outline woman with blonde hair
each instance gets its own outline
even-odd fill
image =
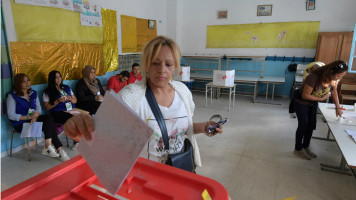
[[[193,147],[193,155],[196,166],[201,166],[201,161],[198,146],[196,141],[195,134],[202,133],[207,133],[208,126],[215,123],[210,121],[197,123],[193,123],[193,117],[195,106],[190,90],[182,83],[177,81],[173,81],[172,77],[175,71],[179,70],[181,54],[178,45],[172,40],[163,36],[158,36],[148,43],[143,50],[142,77],[142,81],[131,84],[123,88],[118,94],[128,106],[132,108],[144,121],[148,121],[148,126],[152,128],[154,132],[148,144],[147,153],[149,159],[168,164],[167,155],[179,153],[183,151],[185,138],[188,138]],[[76,138],[83,136],[87,139],[91,139],[90,132],[93,128],[92,120],[88,117],[82,116],[83,117],[74,118],[72,122],[65,125],[65,132],[71,137]],[[152,92],[157,103],[167,130],[166,131],[169,139],[168,148],[165,144],[160,126],[151,108],[146,92],[150,89]],[[74,124],[86,124],[86,129],[82,130],[78,130]],[[222,128],[220,124],[216,130],[217,133],[222,133]]]

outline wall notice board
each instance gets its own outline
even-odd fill
[[[227,25],[217,25],[207,26],[207,48],[316,48],[318,39],[318,35],[320,23],[319,21],[311,21],[309,22],[290,22],[268,23],[245,24]]]

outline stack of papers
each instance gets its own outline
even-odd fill
[[[346,130],[346,131],[354,140],[356,143],[356,131]]]

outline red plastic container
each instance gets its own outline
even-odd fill
[[[7,200],[24,199],[28,200],[32,199],[36,200],[45,199],[43,200],[53,199],[58,200],[65,199],[67,200],[78,199],[82,200],[87,199],[115,199],[152,200],[156,199],[163,200],[167,199],[171,200],[178,199],[176,200],[202,199],[202,192],[206,189],[212,199],[220,200],[229,199],[226,189],[218,182],[209,178],[188,172],[169,166],[142,158],[137,161],[116,195],[114,197],[106,191],[85,161],[80,155],[68,161],[57,166],[2,192],[2,199]]]

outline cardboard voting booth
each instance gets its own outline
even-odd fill
[[[175,81],[176,80],[181,81],[190,81],[190,66],[181,66],[180,70],[176,75]]]
[[[214,70],[213,73],[213,83],[214,85],[227,86],[233,86],[234,84],[235,74],[235,70]]]

